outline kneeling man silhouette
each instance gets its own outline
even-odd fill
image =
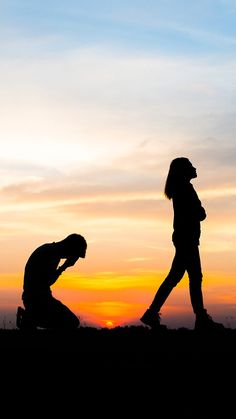
[[[16,324],[19,329],[24,330],[36,329],[38,327],[48,329],[57,329],[72,330],[77,328],[80,324],[80,320],[69,308],[53,297],[52,292],[50,287],[55,283],[60,275],[69,267],[73,266],[79,258],[85,258],[87,248],[87,244],[85,238],[79,234],[73,233],[68,236],[61,241],[43,244],[34,250],[30,256],[25,266],[22,299],[24,307],[18,307],[17,312],[17,319]],[[59,266],[61,259],[65,259],[63,264]]]

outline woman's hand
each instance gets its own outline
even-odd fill
[[[201,205],[200,210],[199,217],[201,222],[202,221],[206,218],[206,214],[205,210]]]

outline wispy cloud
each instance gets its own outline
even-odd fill
[[[2,116],[1,135],[5,142],[2,155],[8,158],[14,154],[25,163],[29,155],[30,160],[44,165],[50,163],[51,167],[86,165],[98,160],[103,164],[118,155],[123,156],[133,153],[135,146],[149,142],[148,152],[170,153],[170,150],[178,150],[200,139],[224,135],[223,149],[226,143],[233,142],[235,102],[233,86],[236,63],[232,58],[222,63],[220,58],[195,58],[163,56],[156,54],[124,55],[107,49],[83,48],[43,59],[37,58],[14,61],[9,60],[1,67],[2,93],[0,104]]]

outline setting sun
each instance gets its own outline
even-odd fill
[[[114,327],[114,326],[113,322],[109,320],[110,321],[106,321],[106,327],[110,328]]]

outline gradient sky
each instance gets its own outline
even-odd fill
[[[1,143],[0,166],[1,210],[0,225],[1,256],[0,263],[0,327],[14,327],[16,307],[21,303],[24,266],[31,252],[42,243],[60,240],[72,232],[83,234],[88,243],[87,257],[65,272],[52,288],[53,294],[79,315],[82,323],[99,326],[139,324],[139,318],[150,303],[158,287],[168,272],[174,253],[172,242],[172,204],[162,195],[170,161],[177,156],[187,156],[197,169],[198,177],[193,182],[208,216],[202,224],[201,250],[205,306],[214,318],[236,327],[236,137],[236,0],[118,0],[66,0],[1,0],[0,5],[0,133]],[[192,327],[194,320],[188,292],[188,280],[186,276],[173,291],[162,310],[163,322],[171,327],[182,326]]]

